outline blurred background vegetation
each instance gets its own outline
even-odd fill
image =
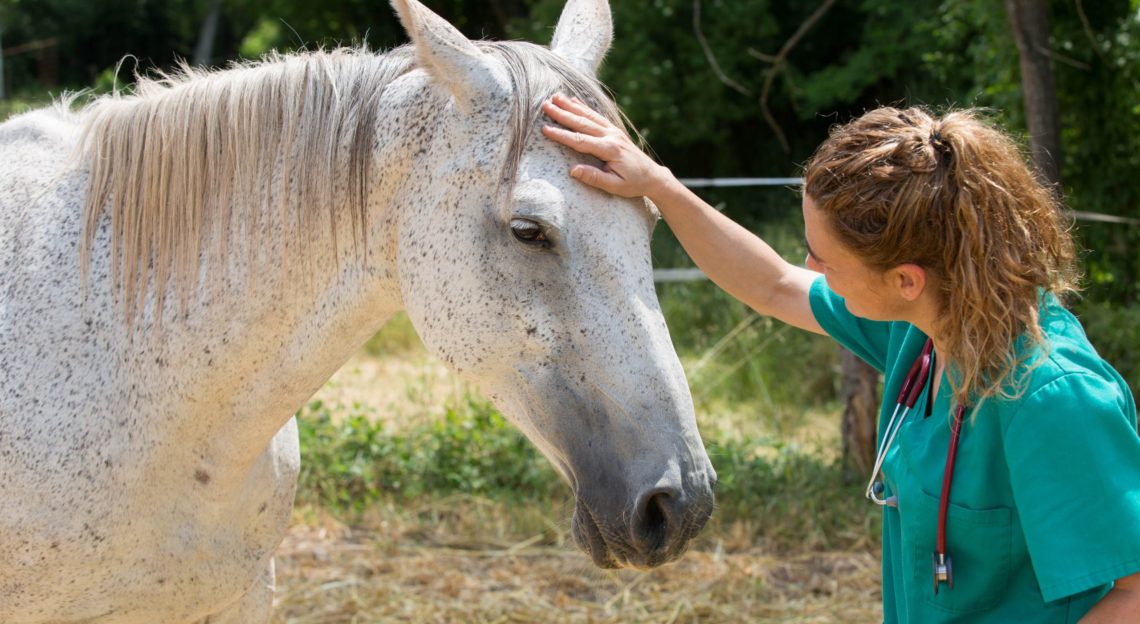
[[[989,107],[995,120],[1023,137],[1027,128],[1017,51],[1004,0],[844,0],[613,0],[615,39],[600,76],[661,159],[680,177],[793,176],[831,126],[881,104],[923,104],[935,108]],[[837,412],[838,382],[836,353],[830,341],[787,330],[751,312],[704,281],[659,286],[663,309],[690,379],[707,442],[722,480],[720,523],[747,517],[759,508],[790,519],[757,531],[788,531],[781,539],[830,547],[861,543],[875,534],[873,508],[851,506],[860,488],[841,479],[832,451],[795,446],[786,434],[810,411]],[[0,0],[0,47],[3,51],[1,116],[46,103],[64,90],[107,91],[113,84],[129,85],[132,73],[171,68],[178,58],[216,67],[266,52],[363,43],[380,51],[407,41],[385,0]],[[300,500],[353,513],[382,498],[447,495],[556,497],[553,475],[487,405],[472,395],[438,410],[429,423],[396,432],[366,416],[367,407],[316,402],[301,412],[306,462]],[[1140,220],[1140,0],[1044,0],[1061,129],[1060,173],[1065,200],[1071,209]],[[1078,220],[1086,278],[1084,296],[1073,304],[1097,347],[1140,391],[1140,226]],[[549,40],[564,0],[425,0],[427,5],[473,38]],[[799,202],[794,188],[702,190],[709,201],[766,239],[789,258],[803,259]],[[691,265],[666,228],[658,227],[653,243],[656,267]],[[416,339],[405,319],[370,344],[373,353],[401,352]],[[762,430],[737,425],[748,419],[764,420]]]

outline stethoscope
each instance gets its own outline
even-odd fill
[[[879,505],[897,507],[897,496],[893,495],[883,499],[879,496],[884,490],[884,484],[879,478],[884,458],[908,414],[912,410],[929,379],[934,362],[933,341],[928,338],[920,354],[913,363],[904,380],[896,402],[896,406],[881,439],[872,473],[865,494],[868,499]],[[941,583],[946,581],[948,588],[953,589],[953,571],[951,558],[948,553],[946,539],[946,523],[953,473],[966,405],[958,405],[955,409],[942,483],[939,506],[936,546],[932,559],[934,593],[937,594]]]

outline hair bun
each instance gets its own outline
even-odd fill
[[[944,139],[939,129],[935,128],[930,133],[929,141],[936,154],[942,159],[948,158],[952,152],[952,148],[949,142]]]

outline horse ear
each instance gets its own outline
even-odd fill
[[[402,24],[412,41],[421,66],[439,83],[449,91],[463,110],[470,111],[474,101],[489,94],[510,93],[510,81],[505,69],[492,58],[484,53],[453,26],[416,0],[390,0]]]
[[[569,61],[588,74],[595,75],[612,42],[613,34],[612,18],[608,0],[568,0],[557,25],[550,47],[555,53]]]

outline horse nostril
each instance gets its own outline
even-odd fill
[[[653,552],[661,550],[666,546],[673,518],[671,509],[677,499],[678,492],[671,488],[657,488],[643,496],[638,504],[633,529],[635,540],[641,546],[643,551]]]

